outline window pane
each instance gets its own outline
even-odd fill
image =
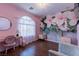
[[[24,37],[31,36],[35,36],[35,22],[30,18],[24,17],[20,19],[18,27],[19,33],[20,35]]]

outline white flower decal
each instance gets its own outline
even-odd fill
[[[70,23],[69,21],[70,26],[73,26],[77,24],[77,21],[75,20],[70,20]]]

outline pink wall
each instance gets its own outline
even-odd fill
[[[8,18],[12,23],[12,27],[8,30],[2,31],[0,31],[0,42],[2,38],[3,40],[6,36],[11,35],[16,35],[17,25],[18,18],[25,15],[27,16],[27,15],[33,18],[33,19],[36,23],[36,37],[38,37],[39,32],[40,34],[40,29],[39,24],[40,26],[40,21],[39,17],[35,16],[30,13],[26,12],[23,10],[19,8],[18,9],[15,5],[9,4],[0,4],[0,16]]]

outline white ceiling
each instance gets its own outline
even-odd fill
[[[57,13],[58,12],[63,11],[67,9],[71,9],[74,8],[74,3],[48,3],[48,4],[45,8],[41,8],[39,7],[34,3],[16,3],[18,4],[14,4],[21,8],[25,10],[26,11],[31,12],[31,13],[36,15],[39,16],[40,16],[53,15]],[[30,9],[28,8],[33,7]],[[32,8],[33,8],[33,9],[32,10]]]

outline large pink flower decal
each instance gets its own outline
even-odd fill
[[[70,19],[69,25],[70,24],[72,26],[76,25],[77,24],[77,20],[78,20],[74,12],[68,11],[64,12],[63,15],[67,17],[69,19]]]
[[[65,19],[66,17],[62,14],[64,13],[59,12],[61,13],[56,14],[56,18],[60,19],[61,20]]]
[[[63,21],[67,20],[65,16],[61,13],[57,13],[59,14],[56,14],[55,18],[56,16],[56,23],[59,27],[60,26],[65,22]]]
[[[69,19],[75,20],[74,19],[76,20],[77,18],[74,12],[68,11],[64,12],[63,15],[67,17]]]
[[[44,21],[47,25],[47,27],[50,27],[52,23],[52,17],[48,16],[47,15],[47,19]]]
[[[64,24],[63,24],[60,26],[58,26],[60,30],[65,31],[69,30],[69,28],[67,26],[67,21],[65,21]]]
[[[56,25],[59,29],[63,31],[67,31],[70,30],[69,24],[71,26],[75,26],[76,25],[78,20],[74,13],[75,12],[67,11],[63,13],[61,13],[61,12],[56,14],[55,17],[55,18],[50,17],[52,16],[47,16],[45,21],[44,21],[47,25],[48,28],[51,27],[51,23],[53,25]],[[42,27],[45,27],[42,25],[41,23]]]

